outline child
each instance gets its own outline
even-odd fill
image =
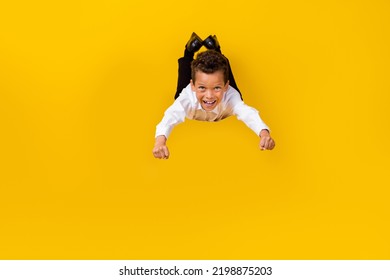
[[[194,32],[185,47],[184,57],[179,59],[179,74],[175,101],[165,112],[163,119],[156,127],[155,142],[153,154],[156,158],[163,159],[169,159],[169,151],[166,145],[166,141],[174,126],[184,121],[185,118],[203,121],[218,121],[235,114],[239,120],[241,120],[261,138],[259,147],[263,150],[272,150],[276,144],[270,135],[268,126],[261,119],[257,110],[249,106],[244,103],[240,92],[235,82],[230,66],[229,61],[221,53],[219,43],[215,35],[207,37],[204,41],[197,35]],[[199,54],[195,60],[193,60],[194,54],[204,45],[208,50]]]

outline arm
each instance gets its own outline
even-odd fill
[[[169,152],[168,148],[166,144],[167,139],[171,132],[173,127],[185,120],[186,112],[190,107],[188,100],[186,100],[184,96],[181,96],[165,111],[164,116],[160,123],[156,127],[155,140],[155,144],[153,150],[153,154],[155,158],[164,159],[169,159]]]
[[[242,121],[260,137],[260,143],[259,145],[261,150],[272,150],[275,146],[275,141],[271,138],[268,126],[266,125],[260,117],[259,112],[254,108],[247,105],[241,100],[237,94],[235,94],[230,101],[232,102],[233,106],[233,114],[237,116],[238,119]]]

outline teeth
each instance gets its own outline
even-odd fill
[[[203,101],[207,104],[214,104],[216,102],[214,101]]]

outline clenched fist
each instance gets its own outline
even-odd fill
[[[153,149],[153,154],[155,158],[162,159],[168,159],[169,157],[169,151],[167,146],[166,145],[166,137],[162,135],[156,137],[155,145]]]

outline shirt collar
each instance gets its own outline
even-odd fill
[[[197,101],[198,105],[197,106],[197,110],[199,110],[203,111],[207,113],[207,112],[211,112],[217,114],[219,113],[219,108],[221,104],[219,104],[211,111],[207,111],[203,109],[199,101]]]

